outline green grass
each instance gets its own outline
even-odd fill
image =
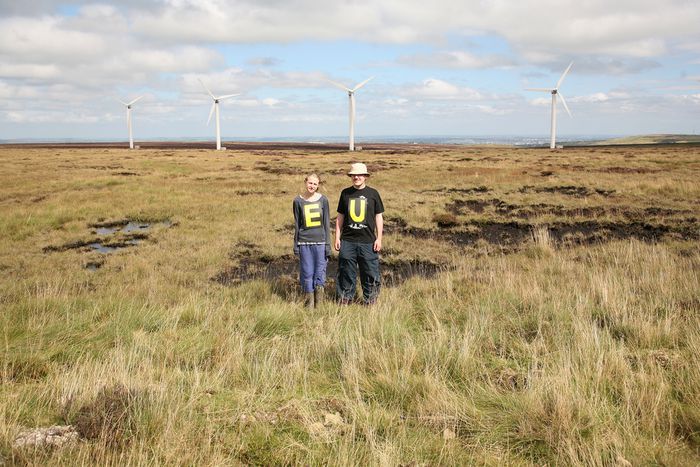
[[[309,171],[319,172],[333,208],[340,190],[349,183],[341,172],[356,156],[346,153],[81,150],[0,149],[0,379],[0,462],[19,465],[228,465],[232,464],[373,465],[692,465],[700,463],[700,370],[696,362],[700,346],[700,253],[698,239],[700,153],[692,147],[665,148],[581,148],[555,152],[504,148],[403,148],[398,153],[380,149],[357,154],[374,169],[369,184],[380,189],[386,205],[385,261],[426,260],[442,265],[444,270],[433,278],[415,277],[382,291],[378,305],[339,307],[330,301],[314,311],[305,309],[290,277],[223,286],[213,278],[249,257],[277,258],[291,253],[291,202]],[[90,224],[124,219],[174,223],[153,227],[140,244],[105,256],[85,248],[51,251],[46,249],[98,237]],[[70,448],[34,452],[12,448],[14,438],[24,428],[103,422],[105,429]],[[552,226],[588,222],[592,232],[578,232],[582,244],[561,242]],[[525,225],[522,240],[487,236],[486,226]],[[628,235],[618,239],[596,230],[597,222],[617,223]],[[673,229],[655,241],[644,237],[640,224]],[[434,215],[450,213],[451,226],[438,228]],[[592,194],[576,197],[560,187],[588,189]],[[468,234],[471,240],[452,244],[450,237]],[[473,206],[494,199],[481,210],[453,205]],[[276,175],[262,166],[290,169]],[[124,408],[124,422],[109,417]],[[94,272],[84,267],[93,261],[102,265]],[[646,170],[660,160],[663,172]],[[482,185],[487,191],[464,192]]]

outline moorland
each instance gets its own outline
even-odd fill
[[[700,261],[700,145],[666,145],[574,147],[556,151],[507,147],[375,145],[353,154],[339,148],[252,145],[220,151],[203,148],[166,147],[129,150],[116,147],[0,147],[0,329],[0,462],[12,465],[287,465],[697,465],[700,461]],[[331,301],[335,258],[330,259],[329,300],[314,310],[305,309],[299,296],[292,245],[292,198],[302,190],[304,174],[316,171],[333,208],[342,188],[350,184],[344,172],[355,161],[366,162],[386,207],[382,291],[377,306],[339,306]],[[59,425],[72,427],[78,439],[63,446],[22,447],[16,442],[26,430]]]

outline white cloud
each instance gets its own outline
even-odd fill
[[[484,56],[480,56],[464,51],[442,51],[432,54],[419,54],[400,57],[397,62],[403,65],[418,67],[430,67],[443,68],[466,69],[497,68],[510,66],[514,65],[513,60],[503,56],[492,55]]]
[[[417,98],[442,100],[447,99],[472,100],[479,100],[483,98],[482,94],[472,88],[466,87],[460,87],[442,80],[434,78],[430,78],[425,80],[419,85],[407,87],[403,92],[403,95]]]
[[[593,94],[582,96],[578,96],[567,99],[568,101],[573,103],[586,102],[592,103],[601,102],[605,102],[610,100],[610,96],[605,93],[599,92]]]
[[[548,72],[528,83],[538,87],[551,85],[572,58],[578,82],[568,77],[564,92],[575,88],[578,95],[567,99],[581,109],[598,108],[612,114],[636,110],[674,115],[676,105],[697,112],[697,89],[700,46],[700,2],[670,0],[661,5],[653,0],[589,1],[525,0],[517,3],[505,0],[344,0],[333,2],[318,0],[111,0],[75,0],[67,4],[62,0],[0,1],[0,108],[5,112],[0,120],[16,122],[88,121],[91,115],[120,119],[110,99],[147,92],[152,97],[141,106],[141,114],[164,119],[186,119],[185,114],[168,109],[191,106],[190,113],[206,113],[210,104],[197,79],[201,77],[216,94],[243,93],[231,106],[255,112],[258,120],[301,121],[304,113],[333,122],[344,120],[346,101],[333,94],[326,78],[352,85],[373,67],[386,75],[363,90],[358,111],[407,118],[476,115],[483,119],[532,110],[529,105],[550,105],[550,96],[533,99],[492,90],[518,88],[512,67],[526,63]],[[342,48],[362,41],[358,55],[351,51],[347,65],[327,64],[320,55],[315,70],[336,70],[337,77],[318,71],[291,71],[296,59],[291,54],[281,59],[266,49],[266,44],[301,44],[312,42],[336,43]],[[492,68],[503,74],[504,81],[481,83],[475,79],[493,79]],[[673,61],[682,61],[671,80],[665,68]],[[610,77],[599,85],[590,84],[594,76]],[[240,57],[232,57],[231,49],[248,51]],[[366,49],[381,49],[385,54],[371,55]],[[420,49],[402,45],[420,43]],[[314,58],[302,57],[307,66]],[[427,78],[424,68],[432,68]]]
[[[66,64],[74,64],[98,58],[104,54],[108,48],[106,38],[96,33],[90,33],[62,27],[62,20],[55,17],[43,17],[38,19],[22,18],[14,18],[0,19],[0,56],[10,57],[14,60],[27,63],[36,62],[58,62]]]

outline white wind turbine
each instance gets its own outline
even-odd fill
[[[129,137],[129,148],[134,150],[134,146],[132,132],[132,126],[131,111],[132,105],[144,96],[140,96],[127,103],[120,100],[118,101],[126,107],[126,115],[127,125]]]
[[[547,92],[551,93],[552,98],[551,111],[551,126],[550,145],[550,149],[555,149],[556,145],[556,112],[557,94],[561,99],[561,101],[570,117],[572,117],[571,113],[566,103],[563,95],[559,93],[559,89],[565,77],[573,65],[573,60],[563,73],[553,89],[545,88],[528,88],[525,90],[534,91]]]
[[[233,97],[240,95],[241,94],[232,94],[220,96],[215,96],[204,84],[201,80],[199,80],[206,92],[210,95],[213,100],[213,103],[209,115],[207,122],[207,126],[211,122],[212,115],[215,111],[216,115],[216,149],[219,150],[221,149],[220,122],[219,101],[225,99]]]
[[[354,132],[355,110],[355,104],[354,93],[363,86],[375,77],[371,77],[358,84],[353,88],[351,89],[339,83],[327,80],[332,84],[341,89],[348,92],[349,100],[349,151],[355,151],[354,140]]]

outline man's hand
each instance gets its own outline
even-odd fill
[[[376,253],[377,252],[381,251],[382,247],[382,240],[380,239],[376,239],[373,245],[373,249]]]

